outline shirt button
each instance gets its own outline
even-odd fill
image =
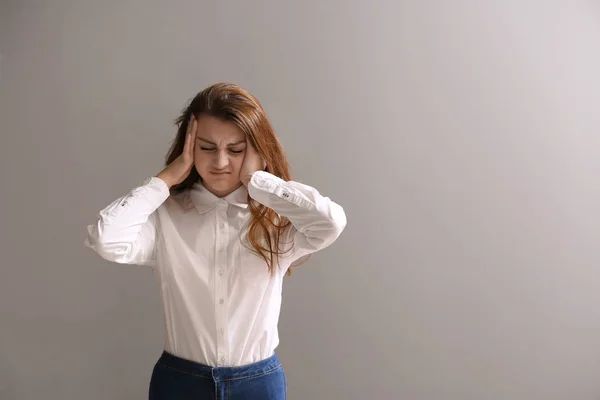
[[[224,272],[223,270],[219,270],[219,276],[223,276]]]
[[[224,364],[225,362],[225,357],[221,357],[221,363]]]
[[[225,227],[223,223],[220,223],[219,227],[221,228],[219,229],[224,229]]]
[[[223,304],[224,303],[224,299],[220,299],[220,304]]]

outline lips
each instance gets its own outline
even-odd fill
[[[226,175],[231,173],[227,172],[213,172],[215,171],[211,172],[211,174],[218,175]]]

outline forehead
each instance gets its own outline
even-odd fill
[[[227,145],[231,143],[235,143],[245,139],[245,134],[232,122],[223,120],[212,116],[202,115],[198,119],[198,124],[197,137],[219,144]]]

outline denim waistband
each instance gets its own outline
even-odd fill
[[[242,379],[266,374],[281,367],[281,363],[276,354],[264,360],[254,363],[246,365],[234,367],[213,367],[205,365],[189,360],[178,357],[164,350],[157,362],[185,373],[208,378],[217,381],[226,381]]]

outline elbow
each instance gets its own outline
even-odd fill
[[[84,246],[93,250],[97,252],[97,251],[102,245],[101,235],[99,233],[98,227],[93,225],[87,225],[87,234],[84,241]]]
[[[331,214],[332,218],[331,219],[331,228],[333,240],[334,241],[339,237],[346,227],[347,223],[347,218],[344,209],[339,205],[335,207]]]
[[[341,206],[338,206],[337,212],[335,217],[333,221],[333,231],[335,235],[335,239],[337,239],[342,233],[346,227],[348,223],[348,219],[346,218],[346,214]]]
[[[116,245],[104,243],[99,241],[93,242],[86,240],[85,245],[90,248],[103,259],[110,262],[114,262],[120,264],[132,264],[131,249],[131,245],[125,244],[120,244]]]
[[[91,225],[87,227],[87,235],[84,242],[84,246],[90,248],[102,258],[107,261],[123,264],[130,264],[131,244],[125,243],[113,243],[106,240],[105,236],[101,234],[98,226]]]
[[[347,224],[347,218],[342,206],[335,205],[337,206],[332,208],[326,218],[322,220],[317,224],[314,225],[309,229],[310,233],[306,232],[307,240],[314,250],[321,250],[333,244],[343,232]]]

